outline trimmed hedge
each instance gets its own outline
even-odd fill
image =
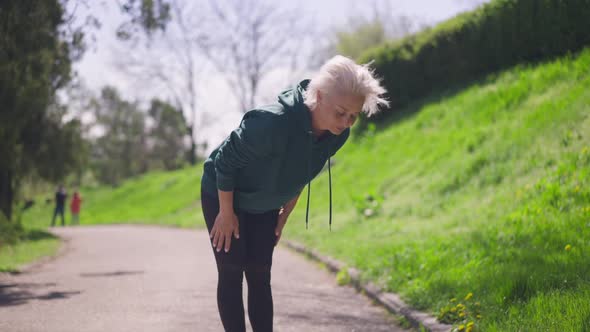
[[[394,109],[399,109],[414,100],[424,97],[433,91],[468,82],[481,77],[486,74],[524,62],[533,62],[577,51],[590,44],[590,0],[494,0],[470,12],[461,14],[432,28],[394,43],[390,43],[370,50],[361,56],[361,63],[373,60],[376,71],[383,79]],[[376,121],[384,117],[378,116]]]

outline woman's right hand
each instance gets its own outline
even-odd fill
[[[210,234],[210,238],[213,239],[212,244],[218,253],[224,246],[227,253],[230,250],[232,235],[234,235],[236,239],[239,239],[239,226],[238,219],[234,212],[225,213],[220,212],[216,218]]]

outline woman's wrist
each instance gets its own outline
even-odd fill
[[[219,203],[220,209],[219,213],[223,215],[228,215],[233,214],[233,191],[224,191],[218,190]]]

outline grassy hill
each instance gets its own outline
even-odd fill
[[[360,269],[364,277],[402,295],[413,306],[440,314],[443,320],[459,325],[474,322],[476,327],[488,331],[580,331],[590,329],[590,128],[590,49],[580,54],[533,66],[521,66],[487,78],[459,92],[435,94],[401,111],[409,114],[390,127],[372,131],[348,143],[336,156],[333,169],[334,219],[332,231],[328,232],[328,174],[321,174],[312,184],[310,229],[305,231],[305,195],[287,225],[286,236],[305,243]],[[203,225],[198,202],[201,166],[168,173],[152,173],[127,182],[119,188],[81,188],[84,202],[81,223],[141,222],[185,226]],[[44,227],[50,223],[51,206],[40,204],[23,214],[26,227]]]
[[[306,231],[304,225],[304,198],[289,223],[287,235],[361,269],[365,278],[373,280],[387,289],[401,294],[416,307],[442,313],[445,320],[465,324],[470,321],[487,331],[580,331],[590,329],[590,111],[590,49],[582,54],[535,66],[523,66],[492,76],[457,93],[435,95],[421,102],[420,111],[406,117],[395,125],[346,145],[337,155],[333,175],[335,214],[332,232],[328,232],[328,182],[326,173],[312,184],[312,214],[310,230]]]

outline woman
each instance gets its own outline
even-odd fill
[[[214,150],[204,164],[204,172],[201,182],[201,198],[203,212],[213,245],[218,272],[217,302],[221,320],[226,331],[245,331],[245,318],[242,300],[242,282],[244,273],[248,284],[248,298],[249,318],[254,331],[273,331],[273,304],[270,284],[273,249],[278,242],[289,215],[294,208],[303,188],[308,185],[308,212],[310,190],[309,183],[320,171],[326,163],[345,143],[349,135],[349,129],[355,122],[361,111],[370,116],[377,112],[380,105],[387,106],[387,101],[381,97],[386,91],[374,77],[368,65],[359,65],[346,57],[336,56],[325,63],[313,80],[304,80],[294,88],[283,92],[278,97],[277,103],[252,110],[245,114],[240,124],[219,147]]]

